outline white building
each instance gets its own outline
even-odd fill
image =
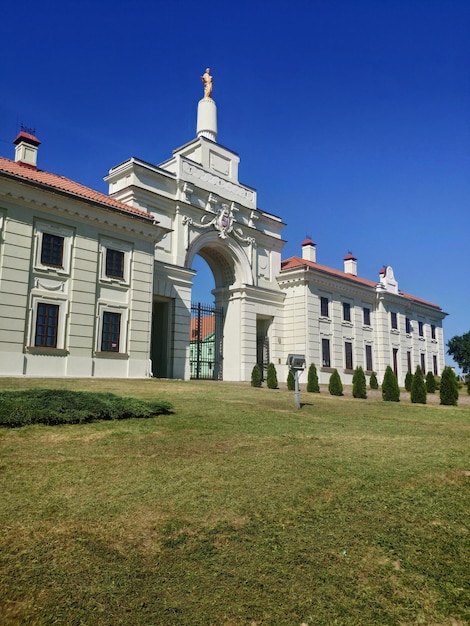
[[[349,254],[344,258],[344,272],[317,264],[315,243],[307,239],[302,245],[302,256],[281,261],[283,220],[258,208],[256,190],[238,182],[239,155],[217,143],[216,104],[207,96],[198,105],[197,138],[174,151],[172,157],[157,166],[134,158],[112,168],[107,177],[109,197],[36,167],[39,142],[33,133],[21,131],[16,140],[15,161],[0,157],[0,375],[100,377],[190,377],[194,326],[191,322],[191,289],[195,272],[192,268],[196,254],[206,260],[214,275],[215,330],[214,335],[214,378],[237,381],[249,381],[254,363],[274,362],[282,381],[287,353],[302,353],[319,368],[320,382],[327,382],[333,368],[337,368],[344,383],[351,383],[352,371],[358,364],[381,377],[389,363],[395,370],[402,385],[406,371],[419,365],[438,374],[444,368],[443,311],[439,306],[400,292],[391,267],[383,269],[377,282],[357,277],[357,260]]]

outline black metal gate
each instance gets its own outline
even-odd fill
[[[269,338],[264,335],[257,337],[257,362],[261,370],[262,374],[262,379],[265,380],[267,375],[267,371],[270,361]]]
[[[222,380],[223,344],[223,309],[212,305],[204,305],[200,303],[192,303],[191,308],[190,341],[190,374],[192,379]]]

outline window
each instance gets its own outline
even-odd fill
[[[321,307],[321,311],[320,313],[322,317],[329,317],[329,299],[326,297],[321,296],[320,301]]]
[[[437,355],[433,355],[433,372],[436,377],[438,374],[438,366]]]
[[[101,265],[100,274],[101,280],[107,282],[116,281],[129,285],[130,281],[132,245],[124,241],[112,240],[102,236],[100,243],[100,253]]]
[[[34,347],[40,347],[57,348],[57,342],[59,322],[59,307],[58,305],[41,302],[37,305],[37,310]]]
[[[418,322],[419,336],[422,337],[424,336],[424,323],[420,321]]]
[[[398,348],[393,348],[393,369],[396,376],[398,377]]]
[[[423,375],[426,373],[426,364],[425,353],[421,353],[421,368]]]
[[[412,370],[411,352],[412,351],[407,351],[407,368],[410,373]]]
[[[406,334],[411,334],[412,330],[411,322],[409,318],[407,316],[405,322],[406,330]]]
[[[38,221],[35,225],[35,236],[36,236],[34,269],[46,272],[55,272],[59,274],[69,274],[71,261],[73,237],[74,232],[71,228],[57,224]]]
[[[352,342],[345,342],[345,368],[349,370],[353,370]]]
[[[372,349],[372,346],[367,344],[365,347],[366,361],[366,370],[369,371],[373,371]]]
[[[54,235],[47,232],[43,233],[41,251],[41,264],[50,266],[61,267],[63,266],[63,260],[64,238],[60,236]]]
[[[328,339],[322,338],[322,366],[325,367],[330,367],[330,340]]]
[[[106,248],[106,256],[105,273],[107,277],[117,278],[124,279],[124,252],[110,248]]]
[[[343,320],[346,321],[350,322],[351,320],[351,315],[350,304],[346,302],[343,302]]]
[[[398,326],[397,313],[392,311],[391,314],[391,328],[397,330],[398,328]]]
[[[119,352],[120,340],[121,314],[116,312],[104,311],[103,316],[102,328],[101,349],[102,352]]]
[[[434,341],[436,338],[436,327],[435,325],[431,325],[431,337]]]
[[[364,325],[369,326],[371,325],[371,319],[370,312],[370,308],[366,307],[364,307],[363,310],[363,321]]]

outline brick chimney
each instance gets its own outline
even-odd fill
[[[316,245],[308,236],[302,243],[302,259],[307,260],[312,262],[316,262]]]
[[[41,143],[32,133],[21,130],[17,136],[13,143],[16,145],[15,152],[15,161],[32,168],[37,168],[37,157],[38,147]]]
[[[344,272],[352,275],[357,276],[357,259],[353,256],[351,252],[347,252],[349,253],[344,257]]]

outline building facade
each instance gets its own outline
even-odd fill
[[[109,195],[104,195],[62,177],[37,169],[39,141],[31,132],[21,131],[15,141],[15,161],[0,157],[0,375],[26,376],[137,377],[153,376],[186,379],[194,375],[194,354],[198,352],[191,315],[191,291],[195,272],[192,268],[196,254],[206,260],[215,278],[214,307],[222,314],[201,349],[207,358],[210,343],[218,352],[219,361],[209,361],[213,379],[249,381],[254,364],[275,363],[280,380],[287,375],[286,358],[289,353],[301,353],[318,366],[321,382],[326,382],[335,367],[347,385],[357,364],[381,378],[387,365],[393,366],[402,385],[407,371],[418,365],[439,375],[444,366],[443,311],[439,306],[400,291],[391,267],[383,268],[376,282],[357,276],[357,260],[348,253],[342,272],[316,263],[316,246],[310,239],[302,243],[302,256],[281,260],[283,219],[258,209],[256,190],[238,181],[239,155],[217,143],[217,107],[210,96],[198,102],[197,138],[174,151],[171,158],[157,165],[133,158],[108,170]]]

